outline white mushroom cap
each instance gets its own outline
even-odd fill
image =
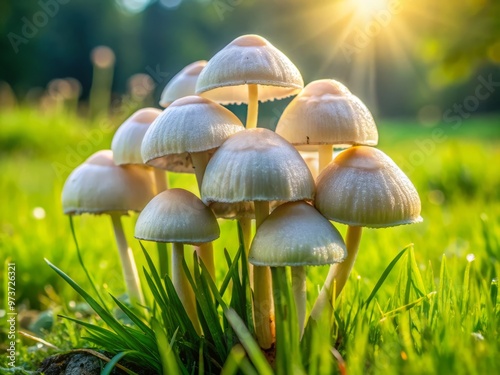
[[[193,194],[185,190],[176,188],[164,191],[153,198],[144,209],[138,218],[135,229],[135,237],[139,239],[158,242],[173,242],[190,244],[194,244],[210,242],[216,239],[220,236],[220,229],[214,214],[202,201]]]
[[[363,146],[354,146],[340,153],[318,177],[315,204],[316,208],[324,215],[331,220],[353,226],[359,226],[379,228],[421,222],[421,202],[415,187],[404,173],[386,154],[375,148]]]
[[[255,265],[276,267],[287,266],[298,266],[323,265],[341,262],[346,258],[346,247],[340,234],[334,226],[312,206],[304,202],[295,202],[285,203],[274,210],[258,229],[252,243],[249,255],[249,262]]]
[[[224,202],[229,203],[247,201],[293,201],[313,198],[314,192],[314,182],[310,171],[299,153],[283,138],[268,129],[257,128],[242,131],[231,136],[215,153],[207,166],[204,177],[201,192],[202,197],[205,202]]]
[[[115,165],[112,152],[108,149],[96,153],[91,156],[71,173],[65,183],[62,194],[62,205],[65,214],[81,214],[86,213],[99,214],[116,212],[125,214],[129,211],[141,211],[155,194],[152,173],[143,167],[134,165],[124,166]]]
[[[178,99],[186,96],[195,95],[196,83],[200,73],[207,63],[205,60],[201,60],[192,63],[186,66],[169,81],[162,92],[159,104],[165,108]]]
[[[195,92],[223,104],[238,103],[248,103],[248,93],[246,85],[251,84],[259,84],[258,97],[259,101],[265,101],[284,98],[298,93],[304,84],[300,73],[293,63],[280,51],[265,39],[257,35],[244,35],[234,40],[211,58],[199,76]]]
[[[174,101],[152,124],[145,135],[142,144],[142,158],[146,164],[159,168],[168,169],[181,172],[192,172],[192,165],[188,153],[209,151],[218,147],[231,135],[244,129],[242,123],[231,111],[208,99],[197,96],[189,96]],[[176,168],[174,164],[180,161],[184,164]]]
[[[114,160],[117,165],[132,164],[144,164],[141,155],[141,145],[143,137],[151,123],[153,122],[162,111],[155,108],[145,108],[137,111],[130,116],[117,130],[113,138],[111,148],[113,152],[113,156]]]
[[[343,85],[338,81],[325,79],[311,82],[292,100],[283,113],[277,125],[276,132],[295,145],[362,145],[375,146],[378,142],[378,131],[372,115],[366,106]]]

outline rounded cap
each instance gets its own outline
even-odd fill
[[[379,228],[421,222],[421,203],[417,191],[409,179],[393,161],[388,156],[378,149],[364,146],[355,146],[340,153],[319,176],[317,180],[317,190],[315,204],[317,209],[328,218],[335,221],[353,226],[359,226]]]
[[[161,110],[154,108],[145,108],[137,111],[128,118],[117,130],[113,138],[111,148],[113,152],[113,156],[114,160],[117,165],[134,164],[143,164],[141,153],[141,144],[144,136],[149,126],[161,112]]]
[[[216,239],[220,236],[220,229],[214,214],[202,201],[193,194],[185,190],[176,188],[164,191],[153,198],[147,205],[141,213],[138,218],[135,229],[135,237],[141,240],[160,242],[173,242],[190,244],[194,244],[210,242]]]
[[[293,63],[280,51],[265,39],[257,35],[244,35],[234,40],[215,55],[210,60],[199,76],[195,92],[223,104],[238,103],[248,103],[248,93],[246,85],[251,84],[259,84],[258,97],[259,101],[265,101],[284,98],[298,93],[304,84],[300,73]]]
[[[209,151],[218,147],[231,135],[244,129],[240,120],[229,110],[210,100],[197,96],[187,96],[173,102],[152,124],[145,135],[142,144],[142,157],[146,164],[161,168],[168,169],[172,154],[186,158],[186,153]]]
[[[336,228],[312,206],[302,201],[286,203],[276,208],[258,229],[252,243],[249,255],[249,262],[255,265],[276,267],[287,266],[298,266],[323,265],[342,262],[347,255],[344,241]]]
[[[134,165],[124,166],[118,166],[114,164],[112,151],[104,150],[96,153],[91,156],[71,173],[65,183],[62,194],[62,206],[65,214],[81,214],[86,213],[99,214],[116,212],[125,214],[129,211],[141,211],[144,207],[154,196],[154,186],[151,172],[143,167]]]
[[[198,77],[200,73],[207,63],[205,60],[200,60],[192,63],[186,66],[169,81],[162,92],[159,104],[164,108],[168,107],[171,103],[180,98],[195,94],[196,84]]]
[[[229,203],[247,201],[294,201],[313,198],[314,192],[314,182],[310,171],[298,152],[283,138],[268,129],[258,128],[241,131],[231,136],[215,153],[206,168],[201,191],[202,197],[205,202],[225,202]]]
[[[342,84],[334,80],[319,80],[310,83],[292,100],[283,113],[277,125],[276,132],[295,145],[362,145],[375,146],[378,142],[378,131],[373,118],[367,107]]]

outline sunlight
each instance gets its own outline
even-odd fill
[[[378,11],[383,10],[387,10],[391,5],[391,3],[399,3],[399,1],[383,0],[346,0],[345,3],[346,7],[350,7],[357,15],[365,19],[373,17]]]

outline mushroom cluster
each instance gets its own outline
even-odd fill
[[[112,143],[112,151],[102,151],[91,157],[70,175],[63,190],[63,207],[66,214],[109,213],[113,218],[128,291],[134,302],[144,303],[131,251],[126,244],[119,217],[129,211],[141,211],[136,224],[135,237],[141,240],[172,244],[172,280],[181,301],[195,328],[202,334],[197,315],[195,300],[183,268],[184,244],[194,245],[200,262],[204,264],[215,282],[216,278],[212,241],[219,237],[218,219],[237,219],[243,231],[243,244],[250,264],[243,265],[251,270],[256,338],[263,349],[271,348],[275,342],[273,283],[275,277],[286,277],[285,268],[289,266],[300,333],[306,324],[306,266],[331,265],[324,285],[309,315],[316,320],[331,303],[332,287],[338,295],[345,285],[358,253],[362,227],[382,228],[421,221],[419,196],[411,182],[389,157],[376,148],[378,137],[376,124],[368,108],[341,83],[328,79],[311,82],[305,88],[299,71],[287,57],[267,40],[257,35],[245,35],[234,40],[208,61],[199,61],[187,66],[168,83],[159,102],[164,110],[148,108],[137,111],[118,129]],[[280,118],[275,132],[258,127],[258,102],[278,99],[297,94]],[[167,189],[164,172],[195,173],[199,189],[198,196],[179,188]],[[248,103],[246,126],[223,105]],[[331,221],[349,225],[345,242]],[[334,148],[345,148],[334,158]],[[255,219],[255,235],[252,241],[252,223]]]

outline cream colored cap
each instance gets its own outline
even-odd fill
[[[141,153],[141,146],[142,140],[149,126],[157,117],[162,111],[155,108],[145,108],[137,111],[130,116],[117,130],[113,138],[111,148],[113,152],[113,156],[114,160],[117,165],[132,164],[143,164]]]
[[[135,229],[135,237],[139,239],[157,242],[173,242],[190,244],[194,244],[210,242],[216,239],[220,236],[220,229],[214,214],[202,201],[193,194],[185,190],[176,188],[164,191],[153,198],[147,205],[141,213],[138,218]]]
[[[143,167],[134,165],[122,166],[114,165],[112,150],[104,150],[96,153],[91,156],[71,173],[65,183],[62,194],[62,206],[65,214],[81,214],[86,213],[99,214],[116,212],[125,214],[129,211],[141,211],[144,207],[155,195],[152,173]]]
[[[335,221],[353,226],[359,226],[379,228],[421,222],[421,203],[417,191],[409,179],[393,161],[381,151],[371,147],[357,146],[348,149],[340,153],[319,176],[317,180],[317,190],[315,204],[317,209],[328,218]]]
[[[246,84],[259,84],[258,97],[259,101],[265,101],[284,98],[298,93],[304,86],[303,80],[299,71],[291,61],[280,51],[265,39],[257,35],[245,35],[237,38],[212,57],[199,76],[196,88],[197,93],[223,104],[238,103],[248,103],[248,92]]]
[[[242,123],[232,112],[220,105],[208,99],[197,96],[187,96],[173,102],[152,124],[144,137],[142,144],[142,157],[146,164],[160,168],[167,166],[171,155],[188,157],[186,153],[209,151],[218,147],[231,135],[244,129]]]
[[[200,73],[207,63],[204,59],[190,64],[185,67],[170,80],[165,87],[161,95],[159,105],[165,108],[177,99],[191,95],[195,95],[196,83]]]
[[[242,131],[231,136],[215,153],[207,166],[204,177],[201,192],[202,197],[205,202],[224,202],[228,203],[246,201],[272,201],[276,200],[293,201],[313,198],[314,192],[314,182],[310,171],[298,152],[283,138],[268,129],[257,128]]]
[[[313,207],[302,201],[286,203],[276,208],[258,229],[252,243],[249,255],[249,262],[255,265],[275,267],[288,266],[316,266],[342,262],[347,255],[345,244],[338,230],[323,216]]]
[[[276,132],[295,145],[362,145],[375,146],[378,142],[378,131],[373,118],[367,107],[342,84],[334,80],[325,79],[311,82],[292,100],[283,113],[277,125]]]

